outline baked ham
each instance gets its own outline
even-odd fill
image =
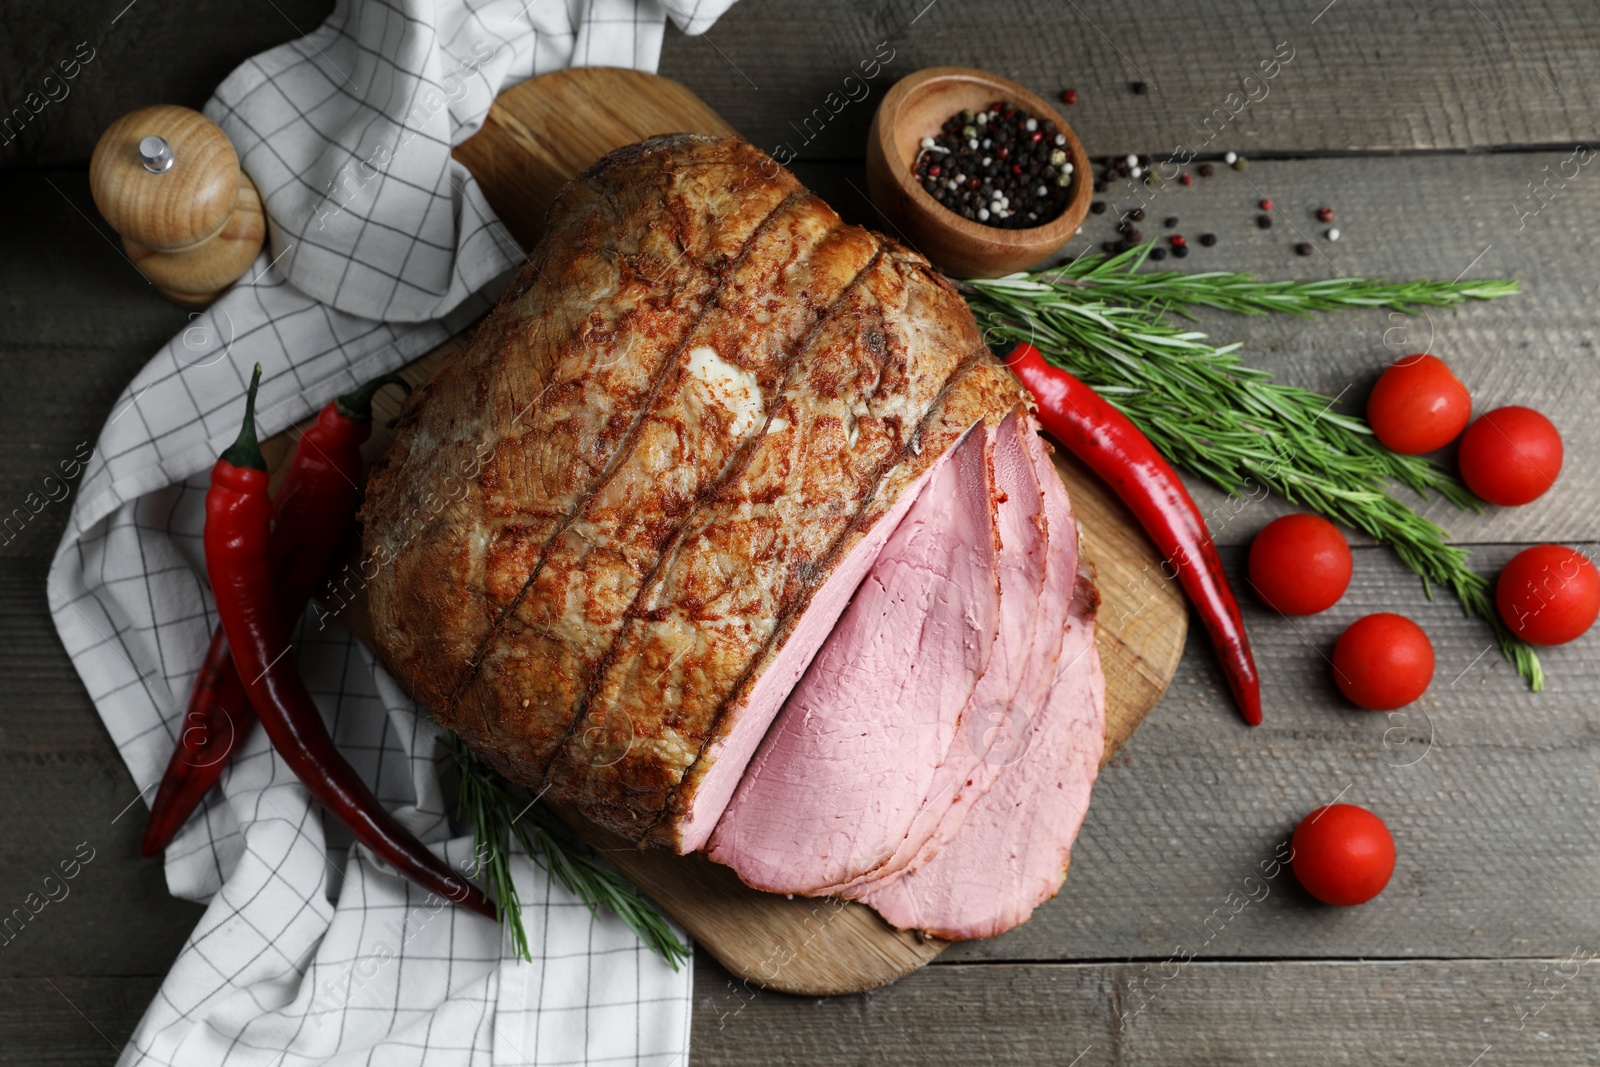
[[[563,190],[548,214],[545,236],[476,336],[411,400],[391,449],[373,472],[362,514],[365,552],[378,564],[368,589],[377,652],[404,688],[498,772],[638,843],[686,852],[705,847],[772,724],[823,647],[843,641],[845,609],[924,499],[917,522],[949,537],[956,492],[973,535],[989,545],[986,603],[969,578],[958,583],[975,645],[946,661],[933,726],[923,745],[930,775],[922,796],[895,799],[915,826],[897,831],[886,852],[838,864],[816,890],[859,887],[928,862],[996,783],[948,792],[973,754],[957,742],[974,689],[1039,690],[1037,613],[1005,608],[1000,588],[1020,557],[1012,526],[1044,523],[1003,503],[991,481],[1016,478],[1016,441],[1039,449],[1020,384],[990,355],[963,300],[923,258],[840,218],[765,155],[741,140],[675,134],[616,150]],[[973,448],[992,488],[973,490]],[[1006,649],[1004,667],[990,665],[993,646]]]

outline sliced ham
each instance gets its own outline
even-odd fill
[[[980,424],[935,470],[874,564],[832,633],[796,687],[746,772],[710,840],[711,858],[734,868],[747,884],[773,892],[815,894],[880,866],[895,853],[929,794],[935,775],[954,738],[962,711],[989,662],[999,625],[999,547],[993,520],[996,499],[991,438]]]
[[[1104,679],[1094,641],[1094,613],[1099,600],[1076,552],[1076,532],[1065,490],[1042,451],[1036,453],[1036,465],[1044,491],[1045,513],[1050,546],[1041,616],[1070,589],[1065,631],[1046,697],[1029,723],[1020,755],[973,805],[953,838],[899,877],[876,887],[862,898],[893,925],[955,940],[994,936],[1027,920],[1038,905],[1054,896],[1063,884],[1071,847],[1085,815],[1104,744]]]
[[[884,880],[894,878],[923,851],[951,838],[973,803],[990,787],[1014,748],[1015,728],[1027,721],[1041,696],[1040,687],[1023,683],[1030,670],[1041,673],[1032,663],[1048,546],[1041,489],[1028,447],[1041,447],[1031,418],[1019,410],[1008,416],[992,433],[996,484],[1000,495],[995,517],[1000,544],[1000,624],[990,661],[961,715],[953,740],[935,775],[930,792],[902,842],[886,862],[834,890],[844,897],[859,897]],[[1059,615],[1052,621],[1056,631],[1046,643],[1052,654],[1059,648]],[[1012,704],[1020,689],[1024,690],[1025,710],[1019,715]],[[1052,667],[1046,664],[1041,670],[1047,681]]]

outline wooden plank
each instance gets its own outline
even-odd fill
[[[1588,414],[1600,406],[1600,380],[1594,373],[1598,333],[1590,313],[1600,238],[1587,223],[1600,215],[1600,183],[1587,171],[1556,189],[1547,207],[1527,196],[1527,183],[1560,172],[1570,153],[1534,153],[1461,160],[1438,156],[1288,161],[1252,167],[1243,173],[1225,169],[1189,188],[1175,186],[1146,207],[1145,233],[1160,234],[1165,216],[1178,216],[1180,233],[1216,232],[1219,245],[1198,250],[1181,264],[1185,270],[1244,270],[1262,277],[1516,278],[1523,288],[1516,297],[1411,318],[1388,312],[1344,312],[1304,321],[1281,316],[1249,319],[1218,312],[1201,315],[1201,325],[1217,339],[1245,341],[1244,358],[1289,382],[1344,397],[1343,410],[1363,413],[1367,393],[1387,362],[1412,351],[1430,350],[1447,360],[1472,391],[1478,411],[1516,402],[1543,410],[1558,422],[1567,446],[1568,463],[1558,487],[1535,505],[1466,517],[1442,501],[1423,510],[1463,542],[1526,541],[1600,537],[1593,518],[1600,503],[1600,426]],[[1113,236],[1110,210],[1065,250],[1069,256]],[[1313,213],[1323,204],[1334,206],[1342,239],[1329,243]],[[1279,225],[1264,231],[1253,225],[1261,197],[1273,200]],[[1230,524],[1223,539],[1239,544],[1254,534],[1254,523]],[[1292,245],[1311,240],[1319,254],[1296,257]],[[1132,208],[1136,197],[1107,197],[1111,204]],[[1209,511],[1219,498],[1201,494]]]
[[[163,971],[199,918],[201,907],[169,895],[161,861],[138,855],[147,809],[135,785],[106,733],[51,625],[46,600],[45,565],[39,562],[0,560],[0,672],[8,697],[0,729],[0,805],[6,813],[7,832],[0,839],[0,919],[10,920],[0,933],[0,975],[96,974],[105,975],[149,974]],[[75,875],[63,881],[63,861]]]
[[[85,0],[48,4],[8,4],[3,23],[9,31],[0,36],[0,101],[8,114],[23,106],[30,117],[0,131],[0,166],[33,166],[86,161],[102,130],[122,113],[145,104],[174,103],[200,109],[220,81],[246,59],[266,49],[304,35],[327,17],[333,6],[330,0],[275,0],[267,4],[234,5],[220,0],[190,0],[182,4],[106,4]]]
[[[1227,963],[1146,961],[1065,965],[935,965],[886,990],[830,1000],[805,1000],[751,990],[705,962],[697,968],[691,1059],[699,1067],[758,1062],[769,1067],[832,1064],[904,1065],[1030,1063],[1082,1067],[1129,1064],[1266,1065],[1422,1064],[1461,1067],[1476,1063],[1580,1064],[1594,1059],[1593,1019],[1600,1006],[1594,967],[1571,955],[1578,941],[1590,957],[1600,948],[1592,933],[1546,959],[1432,961]]]
[[[683,82],[766,149],[788,141],[812,158],[859,157],[874,101],[894,79],[924,65],[963,64],[995,70],[1050,98],[1070,83],[1081,95],[1069,118],[1094,154],[1169,150],[1209,116],[1284,41],[1296,50],[1294,58],[1227,130],[1224,147],[1253,152],[1431,149],[1566,143],[1592,138],[1600,85],[1589,73],[1594,33],[1583,0],[1564,0],[1524,7],[1453,0],[1426,9],[1343,0],[1312,24],[1322,5],[1260,0],[1226,7],[1169,0],[1125,6],[1106,0],[1067,5],[1025,0],[970,4],[900,0],[881,6],[831,0],[796,7],[777,0],[741,0],[704,37],[688,38],[669,28],[660,72]],[[327,0],[282,0],[274,5],[139,5],[111,26],[116,11],[88,0],[26,6],[28,31],[0,37],[0,101],[15,107],[82,41],[98,49],[61,102],[46,105],[4,157],[9,164],[85,162],[99,133],[112,119],[134,106],[165,101],[199,107],[222,77],[244,58],[317,25],[331,7]],[[859,88],[843,82],[886,41],[894,57],[869,84],[874,96],[830,113]],[[803,125],[819,106],[830,112],[820,134],[806,145]],[[1137,97],[1128,86],[1142,77],[1154,88]]]
[[[932,64],[973,66],[1004,75],[1049,99],[1071,85],[1080,98],[1066,116],[1092,155],[1172,151],[1186,141],[1198,149],[1206,121],[1217,135],[1203,150],[1278,153],[1432,150],[1593,141],[1600,84],[1592,75],[1593,15],[1580,1],[1522,6],[1451,0],[1426,7],[1358,2],[1199,4],[1161,0],[1130,5],[1101,0],[1064,4],[1027,0],[970,4],[901,0],[872,6],[837,0],[794,6],[778,0],[741,0],[702,38],[669,34],[660,73],[683,81],[762,148],[790,143],[807,159],[861,156],[872,107],[895,79]],[[863,64],[891,55],[864,101],[845,104],[849,94],[861,95]],[[1277,54],[1293,57],[1270,80],[1241,83]],[[1142,79],[1149,93],[1136,96],[1129,86]]]
[[[6,383],[0,406],[0,524],[0,556],[51,555],[66,523],[71,501],[61,501],[60,467],[91,448],[120,393],[153,353],[187,323],[186,312],[160,299],[108,238],[114,236],[95,210],[83,172],[0,174],[0,199],[7,203],[6,222],[0,231],[0,367]]]
[[[160,978],[149,976],[82,976],[64,969],[42,976],[22,978],[0,978],[0,998],[7,1007],[0,1014],[0,1064],[24,1067],[101,1067],[115,1060],[159,987]]]
[[[697,1067],[759,1063],[775,1067],[868,1063],[912,1067],[949,1063],[1043,1063],[1086,1067],[1117,1064],[1408,1064],[1533,1063],[1555,1067],[1592,1063],[1592,1020],[1600,1005],[1593,968],[1573,962],[1571,945],[1553,957],[1497,960],[1166,964],[1165,958],[1127,963],[936,965],[891,988],[857,996],[819,1000],[768,993],[743,985],[702,955],[697,962],[690,1062]],[[0,979],[0,1064],[53,1067],[99,1067],[110,1062],[159,986],[156,978],[56,976]]]

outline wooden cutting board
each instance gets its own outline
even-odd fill
[[[749,889],[729,870],[698,855],[685,857],[643,850],[588,824],[576,823],[579,831],[737,977],[771,989],[813,996],[859,992],[892,982],[933,959],[948,943],[892,929],[865,906],[840,900],[792,899]],[[476,178],[513,239],[526,250],[542,234],[544,213],[561,186],[611,149],[657,134],[687,132],[729,135],[735,131],[685,87],[654,75],[613,68],[582,68],[537,77],[501,93],[480,131],[454,152]],[[1069,490],[1082,530],[1082,547],[1095,569],[1102,598],[1097,639],[1107,681],[1107,761],[1143,721],[1175,673],[1184,642],[1187,617],[1181,590],[1161,576],[1161,560],[1127,511],[1083,466],[1059,451],[1055,462]],[[383,426],[400,404],[389,390],[380,396],[366,458],[380,457],[394,435]],[[423,383],[464,342],[456,340],[415,362],[401,372],[415,385]],[[280,471],[298,434],[298,427],[264,443],[270,467]],[[370,645],[370,626],[362,603],[351,602],[340,619]]]

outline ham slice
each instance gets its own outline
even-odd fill
[[[993,520],[996,499],[991,438],[980,423],[937,467],[865,578],[833,632],[802,677],[747,770],[710,840],[711,858],[734,868],[748,885],[773,892],[816,894],[883,865],[899,848],[925,800],[957,730],[962,711],[989,663],[999,624],[999,547]]]
[[[875,885],[897,876],[923,851],[935,849],[953,835],[973,803],[990,787],[1020,740],[1017,728],[1028,721],[1042,694],[1041,687],[1024,683],[1031,669],[1037,676],[1034,647],[1048,548],[1041,489],[1029,449],[1041,447],[1031,417],[1018,410],[1007,417],[992,433],[996,484],[1001,495],[994,515],[1000,541],[1000,625],[989,664],[964,708],[949,750],[936,772],[930,792],[902,843],[885,863],[835,889],[842,897],[860,897]],[[1059,613],[1048,641],[1051,663],[1042,669],[1047,682],[1059,644]],[[1012,706],[1019,689],[1025,690],[1023,706]]]
[[[1007,764],[993,786],[973,804],[956,834],[932,855],[922,854],[903,875],[873,888],[861,898],[895,927],[919,929],[948,940],[995,936],[1027,920],[1038,905],[1054,896],[1063,884],[1072,843],[1085,815],[1104,744],[1104,679],[1094,641],[1094,613],[1099,600],[1077,554],[1075,526],[1064,487],[1040,448],[1034,460],[1043,490],[1049,546],[1039,634],[1044,635],[1051,606],[1068,600],[1066,626],[1046,696],[1028,726],[1019,758]]]
[[[714,749],[714,767],[704,778],[697,803],[683,821],[680,851],[687,853],[704,847],[772,721],[777,717],[786,699],[820,647],[826,641],[854,593],[935,470],[931,465],[845,557],[797,620],[782,653],[753,686],[743,702],[744,722]]]

